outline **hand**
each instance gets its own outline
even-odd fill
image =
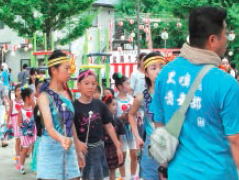
[[[123,113],[120,118],[125,121],[128,122],[128,113]]]
[[[168,178],[167,173],[167,165],[163,165],[161,166],[160,166],[158,170],[159,172],[159,176],[161,180],[167,180],[167,176]]]
[[[141,136],[140,138],[139,136],[135,138],[136,142],[136,145],[137,149],[141,150],[145,145],[143,139],[142,141]]]
[[[117,151],[118,163],[121,164],[123,163],[123,153],[122,148],[117,148],[116,151]]]
[[[84,155],[86,155],[88,151],[88,148],[86,144],[81,142],[79,142],[79,147],[81,151],[83,154]]]
[[[60,140],[61,145],[63,148],[63,149],[67,150],[71,147],[72,143],[72,140],[70,138],[63,136],[62,136]]]
[[[78,164],[80,168],[84,168],[86,164],[85,159],[85,157],[81,151],[78,155]]]

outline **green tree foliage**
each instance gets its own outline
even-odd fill
[[[151,25],[152,39],[154,48],[160,48],[164,47],[164,42],[160,36],[163,30],[166,29],[168,33],[167,48],[181,48],[182,44],[186,42],[186,39],[188,35],[188,17],[192,9],[199,6],[213,6],[222,7],[227,10],[227,27],[228,31],[233,30],[236,35],[235,41],[228,41],[228,51],[232,50],[235,54],[229,58],[235,60],[239,60],[239,15],[239,1],[237,0],[178,0],[140,0],[140,12],[142,18],[142,13],[150,13],[150,19],[157,19],[157,18],[162,20],[155,29],[152,21]],[[130,17],[136,21],[135,0],[121,0],[116,6],[116,18],[125,22],[123,27],[128,35],[133,31],[136,33],[135,29],[137,28],[134,22],[134,25],[132,25],[127,22]],[[146,36],[142,30],[140,33],[141,39],[141,45],[144,49],[147,47]],[[182,25],[180,28],[176,26],[178,20],[179,18]],[[142,19],[141,17],[141,23],[145,24]]]
[[[237,0],[199,0],[201,1],[195,0],[188,0],[184,1],[178,0],[173,0],[169,1],[165,0],[161,0],[160,3],[163,4],[167,5],[169,11],[176,17],[178,17],[186,20],[186,26],[188,25],[187,20],[189,15],[192,9],[199,6],[210,6],[223,7],[227,12],[227,17],[226,21],[227,25],[227,29],[229,32],[232,31],[236,34],[235,39],[232,41],[228,41],[228,49],[225,55],[229,57],[230,60],[236,60],[239,65],[239,23],[238,25],[239,19],[239,15],[238,17],[239,11],[239,1]],[[228,56],[228,51],[233,51],[233,56]]]
[[[181,47],[186,40],[187,34],[187,29],[185,25],[185,20],[179,20],[182,25],[181,28],[177,26],[178,19],[173,16],[169,10],[164,7],[167,5],[160,3],[160,0],[140,0],[140,24],[146,27],[145,18],[146,20],[148,12],[151,20],[150,24],[151,32],[151,36],[153,48],[164,48],[164,41],[161,37],[161,33],[165,30],[168,32],[169,36],[167,40],[167,48],[176,48]],[[133,31],[136,35],[133,43],[135,43],[137,37],[137,33],[136,28],[137,30],[136,15],[136,0],[122,0],[115,6],[116,14],[116,25],[120,21],[124,22],[123,28],[126,36],[128,38]],[[140,31],[140,42],[141,48],[148,48],[147,34],[144,29]],[[135,23],[131,24],[129,23],[129,19],[133,19]],[[154,22],[155,19],[161,19],[161,22]],[[159,25],[156,28],[154,25],[155,23]]]
[[[48,44],[49,46],[51,34],[55,31],[60,31],[66,29],[67,33],[60,40],[59,38],[59,43],[63,45],[83,35],[84,31],[91,26],[92,18],[93,20],[94,15],[90,15],[85,12],[89,9],[94,0],[0,0],[0,20],[6,25],[17,32],[19,36],[26,38],[32,38],[34,33],[36,33],[42,37],[45,32],[47,36]]]

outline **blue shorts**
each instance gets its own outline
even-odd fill
[[[146,136],[146,139],[144,148],[142,153],[142,157],[140,163],[140,177],[144,179],[151,180],[159,180],[158,170],[159,166],[159,164],[154,159],[149,156],[148,151],[148,147],[150,144],[150,137],[148,136]]]
[[[37,178],[44,179],[54,179],[61,180],[63,177],[63,153],[64,151],[60,143],[48,136],[42,136],[39,145],[37,161]],[[73,143],[71,147],[67,152],[67,156],[66,154],[67,160],[67,173],[68,179],[72,179],[75,178],[80,177],[80,173],[78,164],[76,152],[74,144]]]

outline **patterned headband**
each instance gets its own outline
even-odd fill
[[[47,65],[48,67],[48,68],[56,65],[59,64],[66,62],[69,62],[69,58],[66,56],[64,57],[60,57],[55,59],[49,60]]]
[[[86,70],[86,71],[81,72],[78,77],[77,80],[78,82],[80,78],[84,78],[89,75],[91,75],[95,77],[96,79],[96,76],[94,72],[95,71],[90,70]]]
[[[157,62],[162,62],[160,63],[166,64],[165,59],[165,58],[160,56],[157,56],[149,58],[144,61],[144,67],[145,69],[150,65]]]

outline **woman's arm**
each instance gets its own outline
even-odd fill
[[[139,134],[138,131],[137,125],[135,120],[134,116],[139,110],[142,104],[143,96],[142,94],[138,94],[135,98],[132,106],[129,112],[128,117],[130,125],[131,125],[132,131],[135,137],[136,141],[137,149],[141,149],[144,145],[144,143]]]
[[[10,119],[12,113],[13,105],[13,101],[10,101],[10,105],[9,110],[7,113],[8,114],[7,119],[7,123],[6,121],[7,125],[9,125]]]
[[[72,141],[71,143],[71,139],[62,135],[58,132],[55,129],[53,123],[51,112],[49,106],[50,103],[48,98],[46,94],[44,93],[45,92],[41,93],[38,99],[38,103],[39,109],[42,115],[45,127],[50,137],[57,141],[61,143],[62,147],[67,150],[68,149],[70,148]]]
[[[21,110],[19,110],[18,115],[17,122],[18,126],[21,126],[22,124],[22,115]]]
[[[74,122],[72,126],[72,130],[75,146],[76,146],[76,150],[79,156],[82,152],[85,156],[87,153],[87,147],[85,143],[81,142],[78,138],[75,126]]]

